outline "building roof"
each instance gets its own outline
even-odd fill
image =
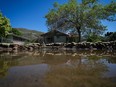
[[[41,35],[42,36],[69,36],[69,35],[64,33],[57,30],[52,30],[48,32]]]
[[[12,34],[13,38],[17,39],[16,38],[18,39],[25,40],[29,41],[29,39],[27,39],[27,38],[16,35]]]

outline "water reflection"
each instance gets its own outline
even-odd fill
[[[116,52],[106,51],[82,51],[84,50],[76,51],[57,51],[51,51],[43,50],[45,51],[26,52],[12,53],[6,52],[8,53],[0,53],[0,87],[46,87],[94,87],[116,87],[116,62]]]
[[[101,61],[92,61],[94,60],[89,61],[85,59],[78,59],[76,60],[68,60],[64,65],[60,66],[61,65],[53,66],[52,65],[50,72],[47,73],[45,78],[44,81],[45,83],[46,81],[46,87],[94,87],[92,86],[97,87],[113,87],[115,84],[111,82],[110,86],[109,83],[107,86],[106,82],[108,82],[107,78],[103,78],[103,73],[108,71],[108,67]],[[110,84],[110,81],[109,82]]]
[[[18,62],[14,60],[17,60],[12,58],[14,57],[12,56],[8,53],[3,53],[5,54],[1,54],[0,57],[0,78],[1,78],[7,75],[7,72],[10,67],[16,65],[17,63]],[[9,55],[10,55],[10,56],[9,57]]]

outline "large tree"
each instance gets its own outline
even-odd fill
[[[9,19],[3,16],[1,12],[0,13],[0,37],[6,38],[12,30]]]
[[[102,31],[106,30],[106,26],[103,25],[101,21],[103,20],[114,21],[115,21],[116,7],[116,2],[112,1],[111,2],[111,3],[103,5],[104,4],[99,4],[101,3],[97,0],[81,0],[81,2],[78,2],[78,0],[69,0],[68,3],[66,3],[61,5],[56,2],[54,3],[54,7],[46,14],[45,18],[47,19],[47,23],[48,27],[50,30],[53,29],[58,29],[62,31],[64,31],[77,32],[79,36],[79,43],[81,40],[81,35],[84,31],[85,32],[90,29],[93,29],[99,33],[104,32]]]

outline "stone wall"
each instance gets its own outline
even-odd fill
[[[32,43],[24,45],[9,43],[0,43],[0,51],[29,51],[38,50],[42,50],[44,48],[50,48],[51,50],[55,49],[56,50],[63,48],[67,48],[66,49],[68,48],[73,49],[71,48],[78,50],[91,50],[89,49],[94,50],[116,50],[116,41],[112,41],[110,42],[98,42],[94,43],[88,42],[74,43],[75,42],[69,43],[54,43],[46,44],[44,47],[42,44],[38,43]]]

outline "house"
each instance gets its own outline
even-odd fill
[[[43,37],[43,42],[46,43],[64,43],[73,42],[77,42],[78,41],[77,37],[78,39],[78,35],[74,34],[66,34],[57,30],[52,30],[46,33],[41,35],[42,39]]]
[[[71,42],[73,38],[74,39],[73,37],[72,39],[72,35],[66,34],[57,30],[52,30],[46,33],[41,35],[43,38],[44,43],[64,43]],[[73,42],[77,42],[75,41],[73,39]]]
[[[1,43],[9,43],[20,44],[21,45],[25,43],[25,42],[29,42],[30,40],[21,36],[16,35],[12,34],[9,34],[7,38],[5,38],[1,37],[0,40]]]
[[[23,44],[30,41],[29,39],[19,36],[15,35],[12,36],[12,41],[13,43],[22,45]]]

